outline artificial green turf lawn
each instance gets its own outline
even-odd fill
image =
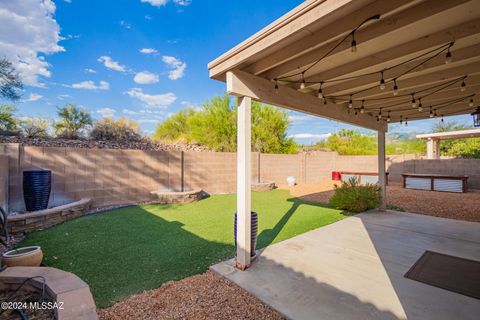
[[[233,226],[233,215],[235,211],[236,195],[216,195],[192,204],[182,205],[151,205],[135,206],[113,210],[96,215],[79,218],[45,230],[29,234],[23,245],[40,245],[44,253],[44,264],[74,273],[89,284],[98,307],[106,307],[132,294],[149,289],[157,288],[167,281],[181,279],[188,276],[205,272],[209,266],[217,262],[234,256]],[[274,243],[345,218],[342,212],[319,204],[309,203],[296,198],[292,198],[286,190],[276,190],[269,192],[253,193],[252,207],[258,213],[259,225],[258,249]]]

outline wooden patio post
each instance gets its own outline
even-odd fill
[[[380,131],[379,129],[378,134],[378,173],[379,177],[378,181],[381,193],[381,203],[379,209],[382,210],[386,210],[386,168],[385,161],[386,163],[385,150],[385,131]]]
[[[251,186],[251,97],[239,97],[238,100],[239,103],[237,115],[237,206],[237,238],[236,243],[237,247],[236,266],[238,269],[245,270],[250,264],[251,260],[250,256],[251,252]]]

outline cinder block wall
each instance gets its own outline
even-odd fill
[[[8,183],[9,179],[8,164],[8,157],[4,155],[1,155],[0,158],[0,206],[4,211],[8,212]]]
[[[0,144],[0,154],[8,158],[8,167],[2,172],[8,172],[8,194],[10,211],[24,210],[22,187],[22,171],[29,169],[47,169],[53,172],[53,184],[50,205],[59,205],[86,197],[93,198],[93,206],[98,207],[152,200],[151,191],[159,189],[179,190],[181,185],[181,174],[182,152],[64,148],[20,146],[16,144]],[[304,154],[288,155],[262,154],[252,153],[252,181],[256,181],[260,174],[260,180],[274,181],[279,185],[285,185],[287,176],[294,176],[298,183],[313,183],[331,178],[331,171],[377,172],[377,156],[340,156],[333,152],[313,152]],[[210,194],[233,193],[236,189],[236,153],[196,152],[183,152],[184,172],[184,183],[187,188],[201,188]],[[389,179],[393,182],[400,182],[402,173],[408,172],[419,173],[434,173],[460,175],[468,175],[470,188],[480,188],[480,159],[460,159],[420,160],[411,155],[387,156],[387,169],[390,174]]]

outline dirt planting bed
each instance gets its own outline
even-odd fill
[[[193,319],[197,320],[206,319],[284,319],[281,315],[271,309],[241,288],[224,278],[209,271],[201,275],[194,276],[178,281],[172,281],[165,284],[160,288],[132,296],[106,309],[97,310],[101,320],[139,319]]]
[[[387,188],[387,205],[400,208],[407,212],[416,213],[439,217],[469,221],[480,222],[480,190],[471,190],[467,193],[459,193],[441,192],[417,190],[405,189],[400,185],[389,185]],[[333,182],[329,181],[293,186],[290,191],[293,196],[298,197],[307,201],[327,203],[333,194]]]

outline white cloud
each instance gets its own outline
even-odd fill
[[[103,63],[103,65],[107,68],[117,71],[121,72],[125,72],[126,71],[126,67],[123,65],[119,64],[119,62],[113,60],[111,57],[107,56],[102,56],[96,61]]]
[[[41,99],[42,97],[43,99],[43,96],[36,93],[31,93],[27,99],[23,100],[23,102],[33,102]]]
[[[60,35],[60,27],[54,18],[56,7],[52,0],[24,0],[22,1],[0,1],[0,55],[12,62],[14,67],[20,75],[24,84],[33,86],[42,87],[46,86],[39,77],[50,77],[51,73],[49,69],[50,65],[42,54],[52,54],[66,50],[57,43],[63,39]]]
[[[297,133],[299,134],[293,134],[289,136],[289,138],[300,139],[309,139],[324,140],[331,136],[331,133],[321,134],[302,133]]]
[[[95,90],[108,90],[110,87],[109,83],[105,81],[100,81],[98,85],[93,81],[89,80],[90,81],[85,81],[77,83],[72,84],[70,87],[76,89]]]
[[[141,0],[142,3],[148,3],[152,5],[153,6],[158,7],[166,5],[167,1],[168,0]]]
[[[295,123],[311,120],[315,117],[307,115],[289,115],[288,117],[291,122],[297,122]]]
[[[104,108],[98,109],[96,112],[102,116],[102,117],[107,118],[113,118],[115,116],[116,110],[111,108],[106,107]]]
[[[176,80],[182,78],[184,74],[184,72],[187,66],[186,63],[172,56],[163,56],[162,58],[163,62],[167,64],[167,65],[173,70],[169,71],[169,78],[172,80]]]
[[[124,93],[128,95],[139,100],[144,103],[149,107],[153,107],[166,108],[171,104],[176,101],[176,94],[169,92],[170,93],[152,95],[144,93],[141,88],[133,88],[128,91]]]
[[[120,23],[120,25],[127,29],[131,29],[132,27],[131,23],[129,23],[123,20],[121,20]]]
[[[62,100],[69,98],[73,97],[72,96],[68,94],[59,94],[58,96],[57,94],[57,99]]]
[[[89,68],[85,68],[84,70],[86,73],[95,74],[96,72],[96,70]]]
[[[191,0],[173,0],[174,3],[181,6],[187,6],[191,4]]]
[[[158,50],[151,48],[143,48],[139,50],[140,53],[147,54],[154,54],[158,53]]]
[[[152,5],[152,6],[159,7],[166,5],[169,0],[141,0],[142,3],[148,3]],[[191,0],[172,0],[173,3],[180,6],[187,6],[191,4]]]
[[[139,113],[139,112],[132,110],[128,109],[124,109],[121,111],[125,114],[130,115],[138,115]]]
[[[149,72],[150,71],[141,71],[143,72],[138,72],[134,77],[134,82],[138,83],[139,84],[150,84],[159,82],[159,77],[157,74]]]

